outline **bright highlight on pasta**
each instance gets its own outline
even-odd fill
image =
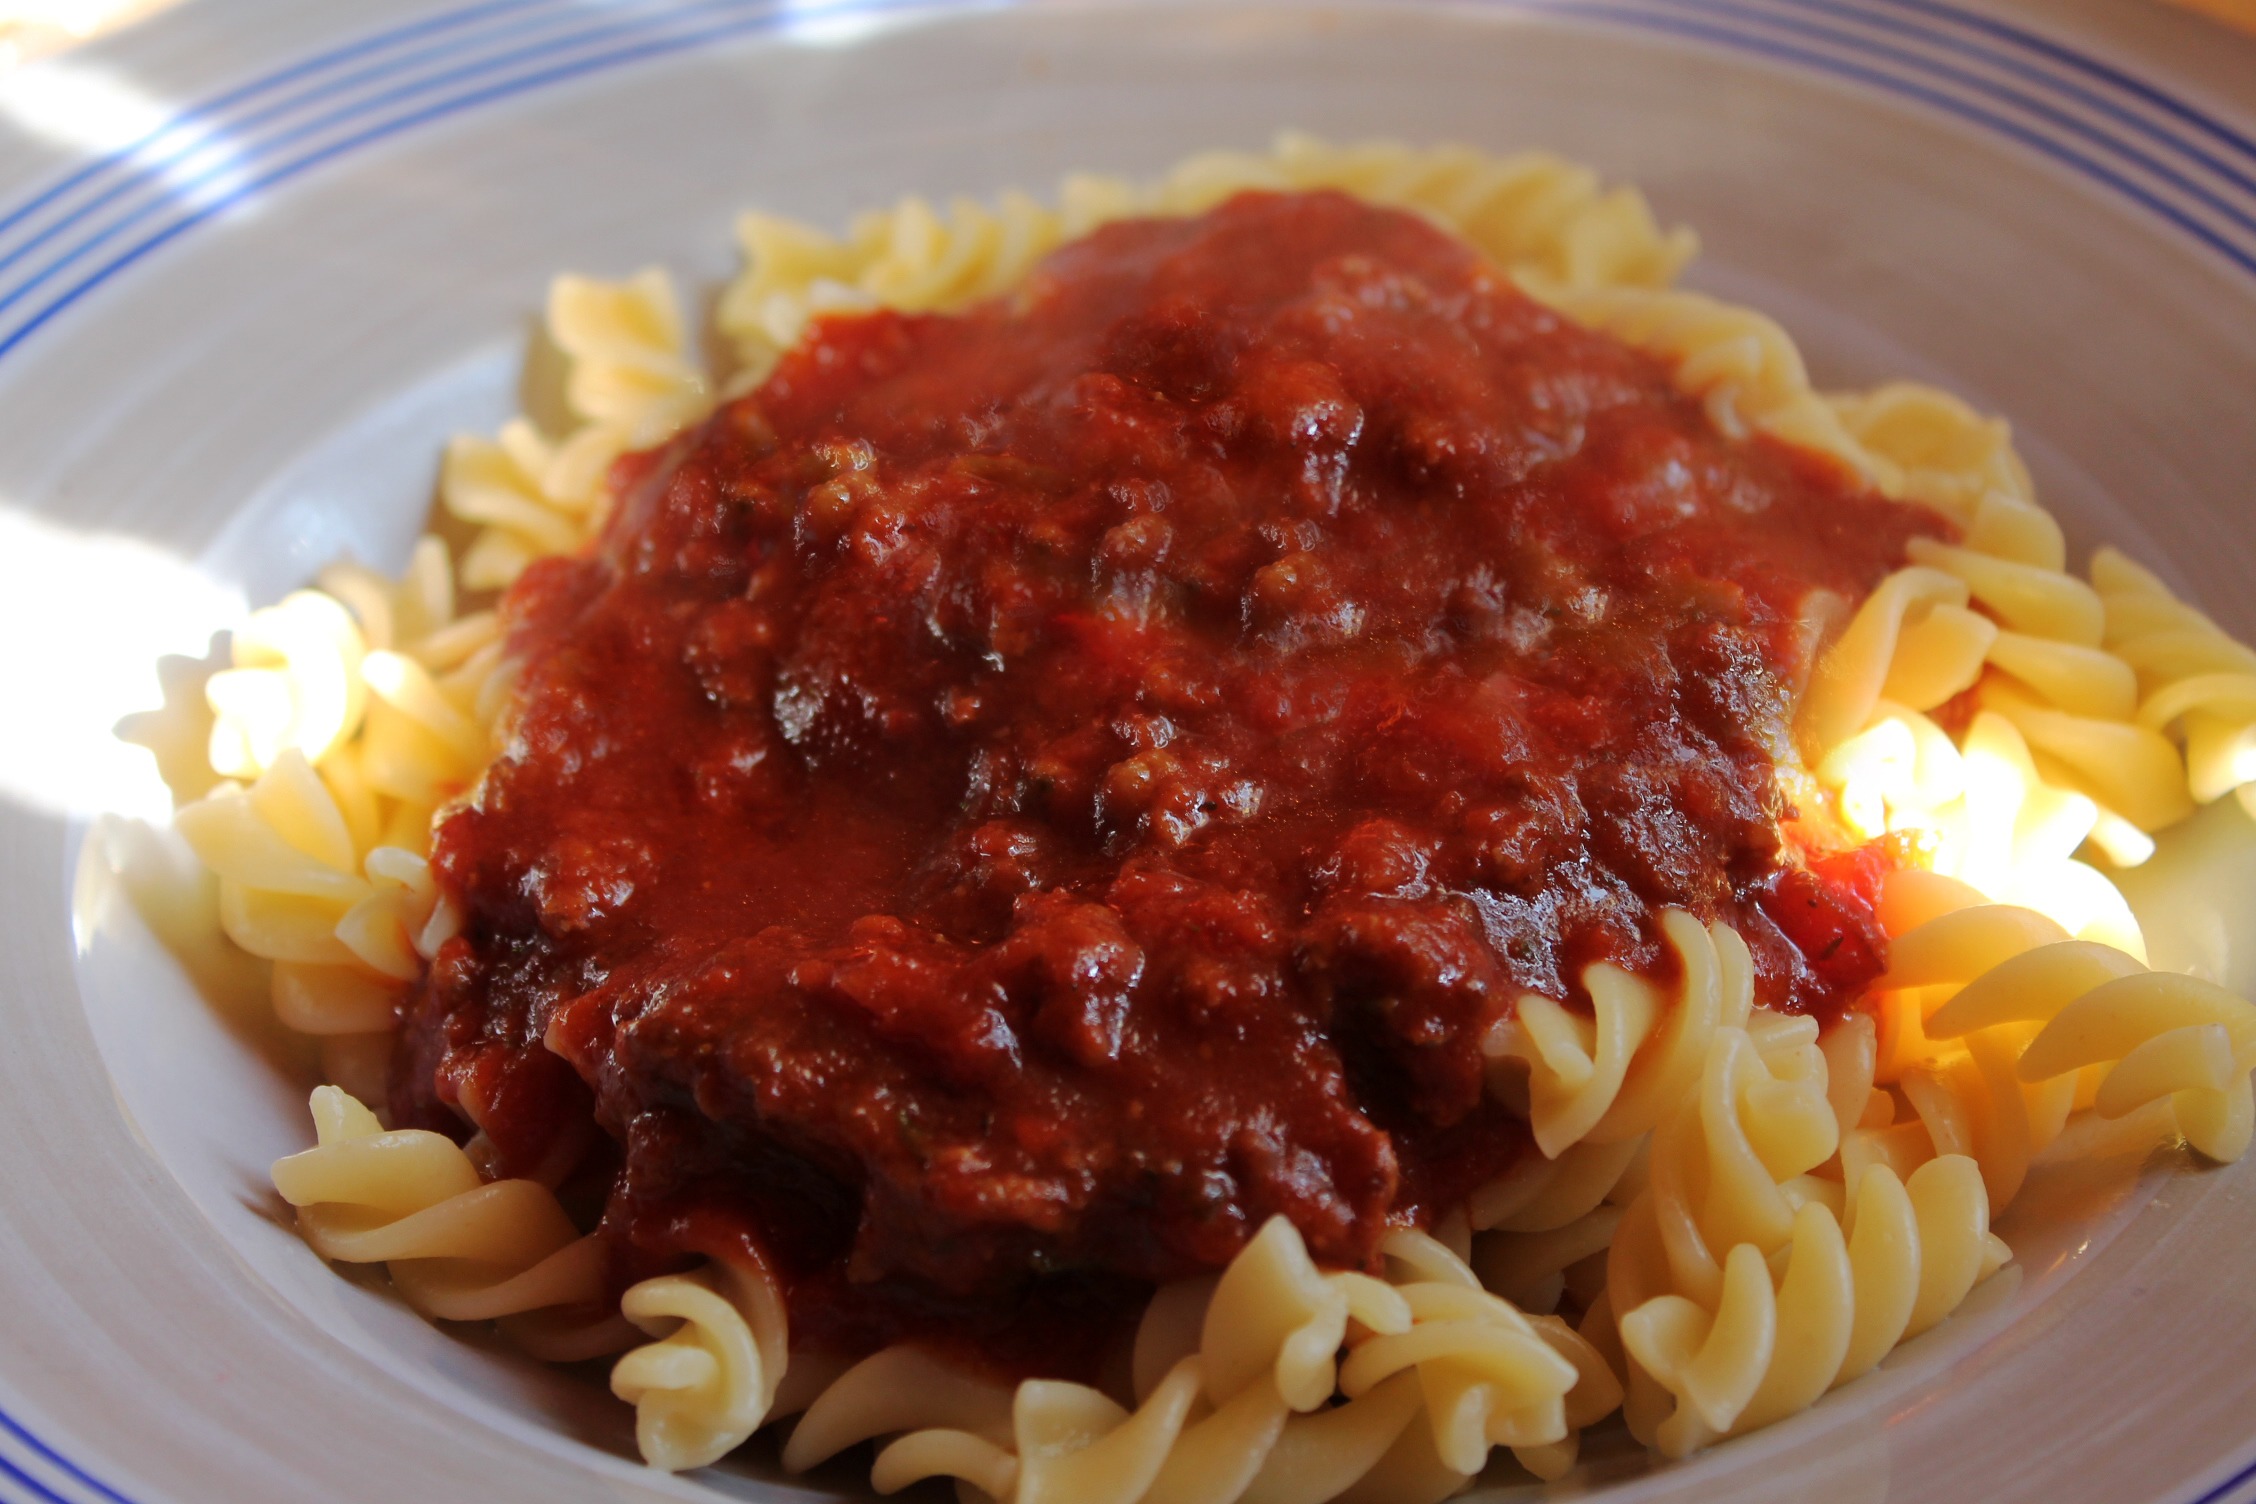
[[[1671,287],[1693,240],[1658,228],[1640,195],[1555,158],[1284,139],[1268,154],[1195,157],[1152,186],[1076,176],[1053,208],[1021,195],[866,214],[842,239],[757,213],[739,224],[747,265],[717,310],[737,363],[725,379],[700,367],[673,291],[655,271],[615,284],[559,278],[547,310],[577,426],[546,435],[524,420],[448,447],[441,501],[476,537],[459,561],[427,537],[398,582],[348,564],[250,618],[209,690],[216,791],[178,811],[179,829],[218,881],[226,935],[269,963],[277,1016],[324,1045],[314,1147],[274,1166],[310,1247],[327,1260],[383,1264],[410,1305],[440,1320],[490,1320],[548,1359],[619,1353],[610,1377],[654,1466],[703,1467],[778,1421],[793,1471],[871,1442],[879,1491],[938,1476],[1012,1504],[1318,1504],[1330,1498],[1414,1504],[1449,1496],[1503,1453],[1539,1479],[1571,1471],[1583,1431],[1618,1413],[1637,1440],[1673,1458],[1794,1414],[1944,1319],[2012,1254],[1990,1227],[2044,1159],[2178,1136],[2211,1161],[2237,1160],[2251,1140],[2256,1007],[2198,978],[2150,970],[2136,920],[2107,873],[2146,861],[2156,832],[2227,794],[2256,802],[2256,654],[2112,549],[2077,578],[2002,424],[1926,387],[1818,393],[1786,332],[1762,315]],[[431,869],[433,816],[472,787],[504,744],[515,671],[496,612],[462,604],[590,541],[605,521],[613,461],[662,442],[765,378],[816,317],[833,312],[952,309],[1016,291],[1048,252],[1116,219],[1197,215],[1243,191],[1323,189],[1414,212],[1457,235],[1566,318],[1659,357],[1725,437],[1766,436],[1826,457],[1884,497],[1921,503],[1954,524],[1956,540],[1914,539],[1900,568],[1837,620],[1794,714],[1793,798],[1906,857],[1878,885],[1887,970],[1834,1026],[1757,1005],[1754,956],[1734,927],[1670,907],[1657,921],[1667,963],[1649,975],[1600,961],[1576,978],[1589,1007],[1527,993],[1483,1040],[1488,1090],[1525,1120],[1535,1151],[1419,1231],[1390,1234],[1381,1273],[1320,1267],[1292,1220],[1271,1217],[1220,1274],[1160,1287],[1105,1383],[1002,1382],[927,1347],[898,1343],[852,1361],[794,1347],[777,1275],[742,1248],[607,1297],[600,1250],[558,1199],[569,1163],[510,1179],[480,1172],[488,1147],[378,1121],[398,999],[463,923]]]

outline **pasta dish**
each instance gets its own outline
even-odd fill
[[[1930,387],[1820,394],[1777,324],[1674,285],[1694,242],[1572,163],[1284,137],[1271,154],[1197,157],[1154,185],[1070,178],[1054,208],[1025,197],[871,213],[842,238],[756,214],[717,318],[730,366],[708,370],[665,279],[558,280],[549,305],[575,425],[456,440],[441,485],[460,551],[430,536],[397,581],[348,563],[249,620],[209,688],[215,791],[177,811],[235,945],[269,962],[277,1015],[323,1043],[315,1145],[273,1167],[314,1253],[386,1268],[401,1297],[433,1319],[492,1323],[538,1358],[604,1359],[652,1465],[697,1468],[774,1425],[795,1471],[870,1442],[880,1492],[939,1476],[997,1501],[1425,1502],[1497,1466],[1557,1479],[1601,1424],[1674,1458],[1798,1412],[1948,1316],[2013,1254],[1990,1227],[2041,1163],[2179,1140],[2223,1162],[2249,1143],[2256,1008],[2201,978],[2155,970],[2111,873],[2148,859],[2156,832],[2256,777],[2256,656],[2112,549],[2079,578],[2001,423]]]

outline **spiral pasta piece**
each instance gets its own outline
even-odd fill
[[[2136,866],[2154,853],[2152,835],[2256,774],[2256,654],[2175,598],[2156,578],[2109,548],[2094,556],[2090,585],[2067,573],[2060,529],[2035,503],[2005,433],[1904,389],[1891,392],[1878,417],[1846,398],[1834,406],[1924,480],[1929,499],[1963,525],[1960,543],[1917,538],[1908,546],[1913,565],[1882,584],[1822,660],[1797,722],[1820,782],[1835,794],[1847,824],[1863,836],[1913,829],[1940,843],[1938,865],[2000,899],[2103,923],[2127,934],[2127,913],[2102,877],[2070,858],[2087,843],[2113,866]],[[1918,714],[1971,687],[1982,712],[1957,749],[1994,763],[1980,786],[1944,752],[1951,740]],[[1998,839],[2009,803],[2055,847],[2033,857]],[[1963,466],[1962,485],[1940,485],[1936,464]]]
[[[2256,775],[2256,656],[2111,548],[2094,555],[2089,584],[2069,574],[2062,530],[2040,506],[2005,425],[1938,391],[1903,383],[1826,400],[1863,457],[1850,462],[1885,492],[1928,503],[1959,524],[1958,540],[1912,539],[1909,567],[1873,594],[1821,663],[1797,721],[1812,764],[1859,835],[1916,830],[1942,846],[1941,868],[2003,901],[2035,904],[2080,930],[2097,921],[2138,949],[2128,913],[2103,877],[2061,850],[2031,862],[1996,839],[1999,785],[2053,835],[2066,830],[2114,866],[2135,866],[2154,854],[2152,834]],[[1920,715],[1972,686],[1984,711],[2011,726],[2013,776],[1953,795],[1950,739]],[[2004,747],[1995,726],[1964,737],[1967,752]]]
[[[1794,1413],[1956,1308],[1972,1285],[2009,1255],[1988,1233],[1989,1200],[1978,1165],[1963,1155],[1930,1156],[1905,1178],[1886,1162],[1850,1157],[1842,1125],[1863,1118],[1875,1065],[1869,1030],[1845,1027],[1822,1041],[1813,1021],[1757,1012],[1745,1027],[1717,1031],[1697,1096],[1654,1133],[1649,1183],[1621,1216],[1608,1255],[1607,1302],[1620,1311],[1619,1334],[1629,1371],[1629,1421],[1638,1437],[1672,1457]]]
[[[1008,1442],[1012,1421],[1012,1389],[967,1373],[914,1345],[891,1346],[853,1365],[815,1396],[784,1445],[782,1459],[787,1470],[803,1471],[860,1442],[919,1429],[942,1429],[976,1434],[1000,1446]]]
[[[1581,1217],[1560,1227],[1539,1232],[1507,1234],[1476,1242],[1474,1264],[1485,1287],[1507,1298],[1522,1311],[1548,1314],[1556,1310],[1565,1292],[1569,1272],[1584,1261],[1600,1257],[1610,1245],[1623,1211],[1619,1204],[1603,1204]]]
[[[1979,1172],[1971,1160],[1954,1155],[1931,1160],[1903,1182],[1888,1166],[1874,1165],[1859,1177],[1840,1211],[1820,1200],[1804,1201],[1793,1214],[1778,1275],[1760,1243],[1744,1242],[1730,1247],[1715,1295],[1706,1302],[1676,1293],[1657,1294],[1622,1316],[1620,1336],[1632,1361],[1674,1401],[1665,1418],[1634,1428],[1667,1456],[1682,1456],[1721,1437],[1755,1429],[1807,1407],[1832,1387],[1866,1371],[1899,1341],[1925,1330],[1956,1309],[1977,1281],[1993,1269],[2003,1252],[1988,1230],[1989,1209]]]
[[[1398,1233],[1387,1244],[1389,1279],[1317,1270],[1291,1223],[1273,1218],[1220,1277],[1172,1287],[1153,1302],[1137,1341],[1135,1407],[1084,1385],[1030,1379],[1009,1392],[974,1379],[952,1381],[948,1365],[913,1347],[887,1349],[855,1366],[815,1399],[784,1450],[787,1466],[804,1469],[858,1441],[895,1436],[879,1453],[872,1477],[882,1492],[931,1476],[953,1476],[998,1500],[1028,1501],[1316,1504],[1331,1498],[1438,1499],[1462,1486],[1498,1445],[1512,1447],[1528,1465],[1551,1476],[1573,1463],[1572,1429],[1599,1420],[1619,1403],[1619,1387],[1601,1356],[1563,1321],[1537,1325],[1491,1292],[1448,1250],[1424,1234]]]
[[[2096,647],[2103,636],[2103,608],[2095,590],[2063,571],[1988,554],[1976,549],[1919,537],[1906,545],[1912,562],[1952,575],[1964,583],[1971,594],[2005,626],[2044,639]]]
[[[316,1147],[277,1161],[271,1170],[276,1190],[298,1210],[299,1231],[315,1252],[332,1261],[385,1264],[396,1288],[414,1309],[438,1319],[480,1321],[562,1307],[586,1307],[603,1299],[602,1254],[595,1240],[579,1234],[547,1188],[530,1180],[483,1181],[463,1149],[441,1135],[421,1130],[385,1131],[371,1111],[336,1086],[316,1088],[310,1102],[317,1135]]]
[[[588,422],[619,431],[627,448],[642,448],[661,441],[700,418],[711,401],[704,372],[695,361],[672,282],[661,269],[649,268],[622,282],[610,283],[577,276],[559,276],[551,286],[547,310],[547,325],[556,344],[570,359],[565,395],[574,412]]]
[[[396,581],[353,561],[344,559],[321,570],[316,579],[320,590],[349,609],[369,650],[411,652],[430,661],[456,662],[469,648],[492,637],[498,626],[490,612],[464,619],[458,616],[453,564],[444,541],[427,534],[413,545],[407,567]],[[477,640],[458,650],[454,645],[468,629]]]
[[[2190,797],[2204,804],[2256,782],[2256,651],[2232,639],[2207,616],[2177,598],[2160,579],[2111,548],[2101,548],[2092,559],[2091,573],[2104,607],[2106,646],[2134,670],[2141,699],[2135,716],[2140,727],[2182,737]]]
[[[2097,846],[2110,861],[2135,865],[2155,849],[2141,827],[2114,807],[2125,806],[2149,822],[2168,816],[2171,800],[2182,802],[2174,752],[2156,737],[2121,746],[2107,727],[2046,709],[1987,679],[1978,694],[1979,709],[1956,744],[1924,716],[1882,699],[1868,728],[1832,749],[1814,768],[1818,783],[1833,793],[1843,822],[1863,838],[1899,831],[1918,834],[1934,871],[1964,883],[1987,899],[2042,911],[2067,931],[2144,955],[2144,935],[2118,888],[2082,857],[2087,846]],[[2091,785],[2109,804],[2073,786],[2078,775],[2032,746],[2023,724],[2065,750],[2088,729],[2099,732],[2077,753],[2103,771]]]
[[[439,677],[412,655],[380,651],[369,653],[362,670],[371,694],[369,726],[361,751],[361,765],[371,786],[409,806],[429,809],[468,790],[494,751],[484,680],[496,666],[482,654],[454,674]]]
[[[1935,612],[1965,608],[1971,597],[1966,582],[1940,570],[1914,566],[1894,572],[1867,596],[1848,626],[1820,661],[1797,715],[1802,732],[1816,747],[1832,750],[1866,727],[1891,681],[1905,675],[1922,656],[1916,646],[1904,643],[1906,631],[1934,618]],[[1909,708],[1926,710],[1973,683],[1970,675],[1921,704],[1911,703]],[[1922,664],[1916,673],[1937,688],[1961,676]],[[1981,659],[1977,652],[1974,664],[1977,673]]]
[[[1799,350],[1781,327],[1762,314],[1697,293],[1629,286],[1552,290],[1533,283],[1530,288],[1577,321],[1612,334],[1654,354],[1672,366],[1678,386],[1701,401],[1712,424],[1726,435],[1741,437],[1758,432],[1832,457],[1865,482],[1894,493],[1889,472],[1846,431],[1836,413],[1813,388]]]
[[[1812,1190],[1799,1179],[1829,1160],[1839,1148],[1838,1123],[1828,1096],[1824,1059],[1815,1047],[1815,1024],[1796,1019],[1808,1029],[1760,1043],[1747,1028],[1717,1031],[1696,1092],[1655,1135],[1648,1189],[1674,1285],[1705,1304],[1717,1299],[1724,1284],[1721,1250],[1753,1242],[1766,1256],[1786,1242],[1798,1199]]]
[[[1528,1313],[1551,1314],[1570,1293],[1586,1304],[1603,1280],[1603,1255],[1619,1225],[1624,1208],[1644,1186],[1645,1135],[1611,1144],[1580,1143],[1555,1160],[1530,1155],[1509,1174],[1475,1192],[1469,1209],[1471,1225],[1477,1229],[1468,1260],[1484,1286]]]
[[[492,440],[462,435],[450,443],[441,472],[440,501],[452,515],[480,529],[460,565],[462,583],[470,589],[500,589],[537,558],[571,551],[590,539],[605,516],[609,467],[624,452],[654,446],[702,417],[712,403],[711,383],[697,362],[671,281],[654,267],[618,283],[565,275],[551,283],[545,323],[551,342],[566,356],[565,397],[577,426],[552,439],[522,417],[506,424]]]
[[[1519,1061],[1527,1067],[1528,1114],[1539,1148],[1552,1159],[1586,1138],[1598,1143],[1628,1141],[1651,1128],[1698,1072],[1713,1030],[1744,1019],[1752,999],[1752,967],[1743,942],[1727,925],[1706,926],[1679,909],[1661,915],[1660,928],[1678,963],[1680,983],[1674,996],[1610,963],[1593,964],[1582,977],[1593,1004],[1589,1019],[1535,993],[1521,997],[1512,1016],[1499,1022],[1483,1044],[1490,1059]]]
[[[604,476],[623,448],[619,433],[599,425],[585,425],[561,443],[552,443],[523,418],[512,419],[491,439],[462,434],[449,442],[441,465],[440,496],[449,514],[480,529],[461,563],[461,581],[470,590],[506,587],[535,558],[571,550],[591,535],[601,510]]]
[[[2112,654],[2087,643],[2086,588],[2057,570],[1917,540],[1914,565],[1882,583],[1821,662],[1797,722],[1819,783],[1833,793],[1844,823],[1862,837],[1915,831],[1928,843],[1936,869],[1969,882],[1995,899],[2039,907],[2077,931],[2093,930],[2136,951],[2144,944],[2119,893],[2079,856],[2088,845],[2116,866],[2137,865],[2155,850],[2149,834],[2190,813],[2183,760],[2166,738],[2129,720],[2131,669]],[[2052,607],[2030,607],[2017,618],[2000,609],[2001,590],[1977,582],[2001,571],[2024,583],[2049,578],[2066,604],[2052,613],[2070,621],[2035,621]],[[1971,688],[1980,711],[1956,741],[1920,712]]]
[[[2119,1119],[2166,1100],[2179,1132],[2200,1152],[2219,1163],[2235,1160],[2248,1148],[2252,1111],[2250,1073],[2256,1066],[2256,1006],[2200,978],[2152,970],[2122,950],[2069,937],[2023,910],[1985,905],[1938,916],[1900,936],[1889,981],[1915,986],[1941,1002],[1905,998],[1889,1006],[1922,1008],[1923,1057],[1901,1071],[1898,1082],[1937,1153],[1969,1153],[1979,1160],[1996,1206],[2008,1204],[2034,1158],[2064,1133],[2071,1113],[2086,1106],[2104,1118]]]
[[[350,609],[368,646],[359,673],[367,692],[359,734],[320,765],[324,776],[339,796],[362,844],[392,844],[422,855],[436,806],[467,789],[490,757],[501,696],[508,682],[499,619],[491,609],[460,615],[452,562],[442,541],[428,535],[417,543],[405,574],[396,582],[351,562],[333,565],[320,574],[321,586]]]
[[[331,755],[346,751],[362,731],[372,692],[369,659],[394,654],[407,655],[432,672],[455,669],[489,644],[498,658],[498,625],[490,613],[457,619],[452,568],[443,542],[427,536],[418,542],[405,575],[396,583],[349,561],[330,566],[321,573],[319,589],[295,591],[278,605],[256,612],[232,637],[233,667],[211,676],[205,691],[215,716],[209,751],[212,770],[226,777],[256,779],[288,750],[327,772]]]
[[[272,962],[271,996],[279,1019],[301,1032],[325,1037],[370,1033],[391,1028],[395,990],[415,977],[452,920],[441,913],[436,887],[423,856],[402,849],[379,846],[363,854],[331,784],[313,771],[301,754],[290,748],[248,790],[227,786],[177,812],[177,825],[198,859],[219,878],[221,928],[239,948]]]
[[[211,676],[205,692],[215,718],[209,742],[209,760],[214,771],[226,777],[256,778],[289,750],[316,764],[356,730],[366,696],[358,674],[366,648],[360,629],[340,603],[320,591],[300,590],[253,614],[231,637],[232,667]]]
[[[1626,285],[1659,287],[1671,283],[1697,247],[1689,230],[1660,230],[1642,194],[1629,187],[1605,188],[1592,170],[1544,152],[1527,152],[1500,159],[1461,145],[1420,149],[1385,140],[1338,147],[1304,134],[1282,133],[1269,157],[1281,179],[1275,186],[1297,189],[1335,188],[1374,202],[1416,211],[1461,235],[1497,264],[1548,284],[1567,287]],[[1163,200],[1174,212],[1198,213],[1244,186],[1259,186],[1259,160],[1223,153],[1193,158],[1175,170],[1161,189]]]
[[[1984,542],[2009,540],[2014,553],[2030,562],[2062,567],[2066,553],[2057,526],[2034,505],[2034,488],[2003,420],[1983,416],[1953,394],[1920,383],[1893,382],[1863,393],[1833,395],[1827,399],[1845,430],[1868,452],[1884,461],[1895,473],[1900,494],[1931,506],[1965,525]],[[1986,524],[1981,520],[1984,507],[1992,509]]]
[[[1642,1181],[1639,1171],[1645,1140],[1641,1135],[1603,1144],[1585,1141],[1572,1146],[1556,1158],[1527,1156],[1506,1174],[1474,1191],[1467,1206],[1472,1230],[1524,1233],[1551,1231],[1573,1223]]]
[[[338,802],[301,753],[291,748],[247,789],[224,785],[211,796],[182,810],[176,823],[193,850],[221,882],[223,924],[238,946],[269,959],[346,965],[353,957],[334,933],[337,921],[370,892],[367,880],[359,874],[354,840]]]
[[[745,1441],[768,1418],[786,1369],[788,1350],[786,1311],[772,1275],[763,1267],[717,1261],[690,1273],[653,1277],[630,1287],[621,1300],[621,1313],[654,1340],[621,1355],[610,1372],[612,1392],[637,1409],[637,1446],[646,1462],[669,1472],[711,1464]]]

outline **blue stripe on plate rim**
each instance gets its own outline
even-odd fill
[[[36,1501],[40,1504],[134,1504],[127,1496],[115,1490],[41,1440],[13,1416],[0,1409],[0,1499]],[[70,1493],[59,1492],[40,1476],[61,1480]]]
[[[0,217],[0,358],[102,283],[186,231],[299,174],[416,126],[581,76],[800,22],[949,8],[918,0],[671,0],[573,27],[576,9],[544,0],[488,0],[300,63],[190,111],[140,141],[88,166]],[[2142,79],[2031,32],[1928,0],[1475,0],[1478,7],[1654,33],[1753,56],[1898,96],[2012,141],[2151,214],[2256,278],[2256,145],[2238,130]],[[504,24],[386,59],[365,60],[455,23],[466,29],[499,15]],[[22,265],[35,252],[81,226],[87,233],[36,266]],[[270,127],[274,133],[236,146],[235,134]],[[339,94],[373,84],[377,92],[332,104]],[[288,82],[305,83],[295,94],[270,97]]]
[[[0,358],[98,287],[187,231],[303,173],[420,126],[570,80],[795,24],[1026,3],[1022,0],[672,0],[616,6],[590,25],[568,0],[475,0],[315,52],[190,106],[139,140],[89,161],[0,212]],[[1909,101],[2018,144],[2138,207],[2256,279],[2256,139],[2131,70],[2014,23],[1935,0],[1472,0],[1472,7],[1666,36],[1830,77]],[[0,1408],[0,1494],[47,1504],[133,1504],[131,1499],[68,1458]],[[2222,1504],[2256,1478],[2253,1460],[2187,1503]],[[44,261],[32,258],[81,229],[86,233]]]
[[[809,20],[944,8],[925,0],[682,0],[616,9],[591,25],[569,26],[578,10],[548,0],[488,0],[302,62],[192,109],[141,141],[89,165],[0,217],[0,357],[101,283],[190,228],[306,170],[427,122],[593,72]],[[1816,72],[1908,99],[2013,141],[2147,211],[2251,276],[2256,276],[2256,141],[2146,81],[2034,33],[1923,0],[1479,0],[1487,8],[1664,34]],[[450,22],[465,33],[388,59],[379,55],[443,29]],[[22,265],[36,252],[82,226],[87,233],[37,266]],[[338,96],[372,84],[378,92],[333,104]],[[234,137],[271,126],[273,134],[236,145]],[[272,98],[287,83],[305,86]]]
[[[454,71],[488,69],[497,59],[475,55],[481,43],[523,36],[570,18],[571,12],[551,8],[548,0],[500,0],[457,13],[455,26],[422,25],[412,31],[455,33],[401,56],[381,56],[399,50],[389,37],[370,39],[303,62],[186,110],[114,155],[97,158],[0,217],[0,237],[14,236],[18,243],[0,253],[0,272],[5,272],[91,216],[140,189],[163,185],[200,154],[236,156],[232,142],[306,104],[339,99],[365,84],[412,77],[415,66],[444,61]],[[505,26],[481,32],[471,24],[496,14],[508,17]],[[60,206],[58,214],[41,215],[49,206]],[[293,92],[280,92],[289,84],[303,85]],[[340,64],[360,64],[339,74]]]

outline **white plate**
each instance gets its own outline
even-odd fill
[[[1556,148],[1646,186],[1665,217],[1695,223],[1709,247],[1693,280],[1781,315],[1831,384],[1921,375],[2013,416],[2044,493],[2080,545],[2108,536],[2151,559],[2242,634],[2256,633],[2256,422],[2256,49],[2182,16],[2088,0],[2041,21],[1941,0],[1518,0],[1378,9],[1022,4],[919,13],[890,2],[492,0],[450,11],[250,0],[187,7],[0,88],[0,583],[0,954],[0,1501],[537,1500],[800,1496],[759,1460],[672,1480],[633,1464],[624,1416],[592,1385],[433,1331],[380,1293],[322,1268],[279,1218],[264,1166],[304,1139],[303,1085],[257,1027],[216,1016],[136,918],[88,833],[96,813],[153,807],[146,765],[108,739],[117,716],[157,697],[156,655],[205,650],[210,631],[346,550],[395,566],[420,522],[442,436],[507,412],[525,328],[553,269],[618,274],[656,260],[706,282],[726,271],[730,211],[754,203],[826,221],[893,195],[1044,185],[1076,165],[1141,173],[1208,144],[1257,145],[1278,127]],[[1673,1468],[1622,1458],[1590,1472],[1611,1499],[1964,1499],[2226,1504],[2256,1480],[2256,1163],[2201,1173],[2159,1160],[2136,1174],[2035,1186],[2009,1224],[2022,1260],[1967,1313],[1806,1415]],[[2141,885],[2158,952],[2255,982],[2252,834],[2230,801],[2179,842],[2174,875]]]

